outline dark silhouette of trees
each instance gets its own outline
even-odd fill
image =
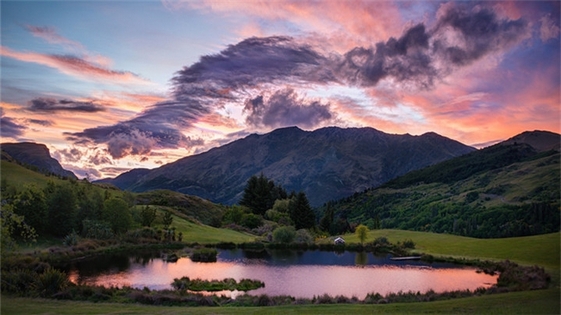
[[[49,220],[49,231],[56,236],[64,236],[68,234],[77,227],[76,223],[78,210],[77,199],[74,190],[70,184],[50,184],[46,189],[48,198],[47,199],[47,204]]]
[[[247,207],[255,214],[260,215],[264,215],[267,210],[272,209],[272,208],[276,199],[284,199],[288,196],[285,190],[279,185],[275,185],[274,181],[269,179],[261,173],[259,176],[252,176],[248,181],[244,190],[244,193],[239,204]]]
[[[311,228],[315,226],[315,215],[304,192],[300,192],[289,202],[289,213],[290,217],[294,223],[297,230],[304,228],[305,229]]]

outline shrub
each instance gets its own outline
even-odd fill
[[[279,243],[292,243],[296,236],[296,232],[293,226],[283,226],[278,228],[273,231],[273,241]]]
[[[250,229],[254,229],[261,225],[263,220],[261,216],[253,214],[254,213],[245,213],[247,214],[243,214],[242,219],[241,217],[240,225]]]
[[[69,282],[66,273],[60,271],[53,268],[48,268],[43,274],[39,275],[38,280],[38,284],[37,289],[40,295],[44,297],[48,297],[53,295],[64,289],[68,286]]]
[[[299,229],[301,230],[296,231],[295,240],[296,243],[310,244],[314,243],[314,238],[308,230],[304,229]]]
[[[191,260],[197,262],[216,262],[217,260],[217,255],[218,253],[216,249],[212,248],[198,248],[193,251],[190,256]]]
[[[73,229],[72,233],[71,233],[67,235],[63,238],[63,245],[68,246],[73,246],[77,244],[78,242],[78,235]]]

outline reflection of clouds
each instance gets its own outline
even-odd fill
[[[243,278],[260,280],[265,283],[265,287],[247,293],[254,295],[266,294],[270,296],[287,295],[310,298],[325,294],[333,296],[342,295],[349,297],[355,296],[362,300],[368,293],[379,293],[383,295],[391,292],[410,291],[423,293],[429,290],[439,292],[470,289],[474,290],[480,287],[487,287],[496,282],[497,276],[492,276],[481,273],[476,273],[474,269],[452,268],[435,268],[424,266],[415,266],[367,265],[360,268],[353,266],[321,265],[291,265],[279,266],[263,264],[247,264],[239,261],[235,262],[198,263],[182,257],[175,263],[167,263],[160,259],[154,259],[144,266],[135,263],[128,270],[105,273],[96,277],[88,277],[83,279],[86,283],[109,286],[119,286],[128,285],[139,288],[147,287],[153,289],[170,289],[174,279],[186,276],[192,279],[199,278],[207,280],[232,278],[239,282]],[[74,272],[70,272],[70,280],[75,281],[80,277]],[[244,292],[224,293],[234,297]]]

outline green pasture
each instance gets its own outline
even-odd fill
[[[182,232],[183,236],[183,242],[191,243],[195,242],[200,243],[207,243],[230,242],[236,243],[253,242],[255,238],[255,236],[228,229],[222,229],[200,224],[194,223],[178,216],[174,215],[172,226],[176,228],[176,233]]]
[[[400,303],[381,305],[354,305],[350,304],[330,305],[297,305],[270,307],[184,307],[150,306],[131,304],[96,303],[23,298],[15,298],[2,296],[1,314],[24,314],[28,315],[41,314],[84,314],[159,314],[163,315],[186,314],[229,314],[233,315],[242,314],[359,314],[559,314],[560,289],[548,289],[550,290],[529,291],[473,297],[443,301],[416,303]]]

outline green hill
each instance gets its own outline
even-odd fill
[[[541,151],[526,143],[505,142],[410,173],[391,181],[380,187],[355,194],[351,197],[328,203],[318,210],[322,216],[328,206],[333,210],[336,216],[351,223],[355,222],[365,224],[371,228],[386,228],[447,233],[484,238],[489,237],[506,237],[541,234],[560,231],[560,150]]]
[[[30,169],[9,160],[1,160],[1,171],[0,175],[2,184],[2,199],[9,198],[9,196],[15,196],[31,186],[35,187],[40,190],[46,189],[49,183],[58,184],[70,183],[73,188],[83,194],[88,194],[91,198],[91,194],[97,193],[105,198],[110,196],[119,197],[129,201],[131,204],[144,205],[153,205],[164,206],[183,215],[186,219],[206,225],[216,226],[220,225],[220,221],[224,210],[223,206],[215,204],[211,202],[198,197],[185,195],[177,192],[163,190],[151,191],[139,194],[123,191],[113,186],[105,184],[93,184],[84,180],[66,179],[62,179],[57,176],[46,175]]]

